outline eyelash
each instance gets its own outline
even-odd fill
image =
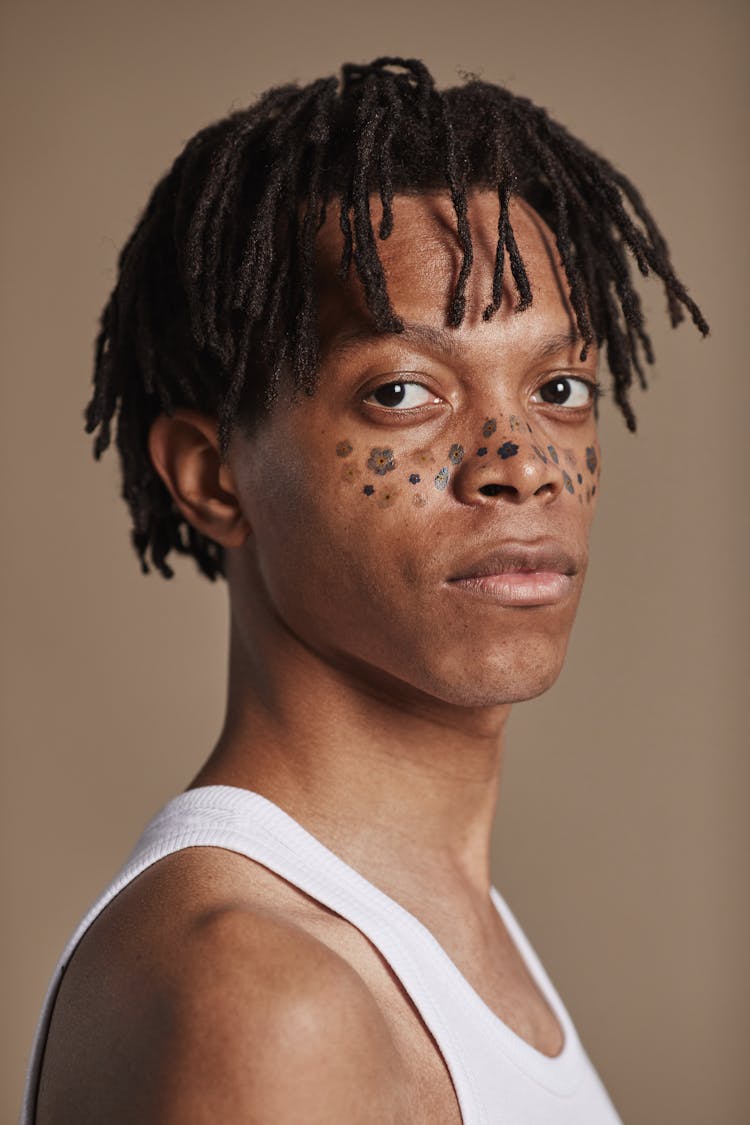
[[[584,410],[595,406],[605,393],[598,383],[578,375],[568,374],[559,374],[546,380],[535,390],[534,395],[538,395],[546,388],[560,382],[564,382],[582,385],[587,389],[589,396],[586,403],[575,406],[568,406],[564,403],[555,403],[542,401],[542,405],[559,409],[563,411],[572,412]]]
[[[365,404],[380,392],[390,387],[418,387],[430,396],[430,400],[413,406],[389,405],[377,402],[369,403],[392,414],[413,414],[426,406],[439,405],[442,400],[424,384],[415,379],[392,379],[372,389],[363,400]],[[535,390],[534,395],[538,395],[541,391],[557,382],[567,382],[587,387],[589,397],[586,403],[568,407],[565,403],[541,402],[545,405],[570,413],[583,411],[595,406],[605,393],[599,384],[578,375],[561,374],[545,381]]]
[[[390,387],[399,388],[406,388],[417,387],[424,391],[428,397],[428,401],[409,407],[397,405],[390,406],[377,402],[371,402],[370,404],[392,413],[414,413],[426,406],[439,405],[444,401],[424,384],[414,379],[392,379],[372,389],[363,400],[367,404],[375,395]]]

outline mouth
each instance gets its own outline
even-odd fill
[[[446,585],[453,590],[482,598],[504,606],[515,607],[555,605],[567,599],[575,587],[575,578],[581,567],[575,557],[558,543],[519,543],[505,543],[493,552],[465,564],[459,564],[456,574],[448,579]]]

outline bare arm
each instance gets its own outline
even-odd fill
[[[78,951],[63,982],[53,1020],[39,1099],[38,1125],[133,1125],[216,1125],[299,1125],[386,1125],[405,1120],[400,1063],[380,1010],[355,969],[310,935],[265,913],[232,908],[210,912],[193,921],[178,944],[153,931],[149,942],[139,930],[108,922]]]

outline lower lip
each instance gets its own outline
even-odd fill
[[[498,604],[508,606],[533,606],[554,605],[564,600],[571,591],[573,583],[571,576],[554,572],[530,571],[522,571],[501,574],[472,577],[450,581],[449,585],[454,588],[479,595]]]

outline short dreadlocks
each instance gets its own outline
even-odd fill
[[[644,276],[653,271],[663,281],[671,324],[677,326],[686,309],[703,335],[709,325],[673,271],[666,242],[632,183],[530,101],[474,77],[441,92],[420,60],[385,57],[366,65],[344,64],[341,76],[271,88],[251,107],[231,114],[193,136],[154,191],[136,228],[120,254],[118,281],[103,312],[96,345],[93,395],[85,410],[86,432],[98,431],[93,448],[97,460],[110,444],[110,420],[118,413],[116,440],[122,467],[122,493],[133,519],[132,543],[147,574],[146,554],[167,579],[175,573],[165,560],[171,549],[192,556],[206,577],[224,576],[224,549],[185,521],[151,463],[146,442],[155,416],[186,405],[216,416],[222,459],[237,420],[249,424],[272,406],[283,373],[291,375],[295,389],[313,393],[319,369],[314,261],[315,241],[330,202],[338,198],[343,239],[341,278],[355,268],[377,330],[397,334],[404,326],[391,305],[370,213],[370,195],[378,192],[383,206],[377,237],[387,239],[393,227],[394,192],[446,191],[452,200],[463,258],[448,311],[448,325],[461,324],[473,254],[466,195],[470,188],[492,189],[498,196],[498,233],[493,285],[483,316],[488,321],[500,306],[507,258],[521,312],[534,298],[509,217],[509,198],[521,196],[545,218],[554,233],[583,347],[605,342],[614,396],[631,431],[636,425],[628,393],[635,375],[645,388],[644,364],[654,361],[630,267],[631,256]]]

